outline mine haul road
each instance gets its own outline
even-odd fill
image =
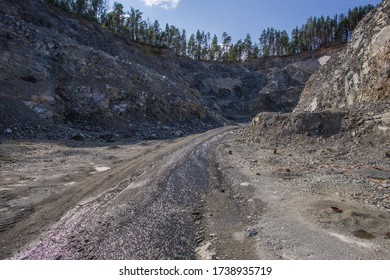
[[[351,192],[364,193],[364,184],[359,185],[355,167],[342,159],[320,153],[307,153],[307,146],[278,147],[277,151],[266,143],[250,143],[240,136],[240,126],[231,126],[172,140],[106,144],[102,146],[83,143],[68,144],[36,141],[9,141],[0,145],[3,154],[0,172],[0,218],[0,259],[111,259],[150,260],[173,259],[390,259],[390,214],[388,210],[358,202],[347,194]],[[321,151],[322,143],[313,148]],[[345,170],[340,171],[340,166],[345,166]]]
[[[3,233],[4,240],[21,245],[12,258],[33,259],[197,259],[195,249],[203,239],[201,229],[204,199],[209,183],[208,171],[211,151],[221,137],[238,127],[226,127],[172,141],[165,145],[160,145],[140,156],[105,171],[86,178],[65,191],[59,198],[47,201],[35,209],[38,210],[12,228]],[[40,232],[41,228],[45,228],[48,224],[52,224],[39,237],[31,240],[23,239],[23,231],[30,231]],[[28,240],[29,244],[21,244]]]

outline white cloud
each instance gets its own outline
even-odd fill
[[[173,9],[177,8],[178,4],[179,4],[180,0],[141,0],[148,6],[159,6],[165,9]]]

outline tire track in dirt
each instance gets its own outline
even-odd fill
[[[39,259],[194,259],[197,242],[196,223],[196,213],[202,203],[201,196],[207,186],[208,163],[206,158],[213,145],[220,139],[222,134],[233,129],[233,127],[226,127],[189,137],[156,149],[145,155],[81,182],[62,196],[59,200],[45,206],[53,209],[60,205],[65,213],[59,221],[32,243],[28,243],[22,252],[14,256],[14,258]],[[83,188],[76,186],[81,184]]]

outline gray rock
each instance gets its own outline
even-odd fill
[[[80,141],[84,141],[86,140],[86,136],[82,133],[79,133],[75,135],[70,138],[71,140]]]
[[[258,235],[258,230],[254,229],[250,229],[248,230],[247,231],[247,237],[248,237],[250,238],[255,236]]]
[[[340,111],[322,111],[320,112],[305,112],[298,114],[294,114],[292,117],[292,122],[291,126],[292,132],[299,134],[314,135],[321,135],[328,136],[336,134],[340,132],[342,121],[347,112]]]
[[[323,84],[318,84],[315,78],[310,79],[310,84],[306,88],[301,108],[326,108],[326,97],[340,107],[346,102],[337,101],[343,96],[340,90],[347,84],[347,100],[366,100],[388,98],[388,62],[386,39],[388,35],[388,0],[384,1],[373,21],[367,21],[355,35],[348,52],[334,58],[340,48],[333,48],[292,56],[263,58],[243,64],[196,61],[176,56],[171,50],[136,44],[122,39],[94,23],[75,18],[69,19],[69,14],[56,10],[55,15],[44,1],[35,0],[21,1],[2,0],[0,4],[1,45],[0,78],[2,97],[12,97],[26,107],[38,113],[33,123],[40,124],[41,118],[58,129],[49,129],[54,137],[78,137],[74,131],[81,131],[85,137],[98,137],[104,133],[121,136],[172,137],[172,132],[157,128],[175,126],[181,130],[173,131],[173,135],[177,137],[223,125],[233,120],[248,121],[258,112],[291,112],[297,104],[308,79],[323,63],[326,69],[316,76]],[[3,122],[1,130],[13,125],[15,106],[10,108],[6,120],[3,116],[1,107],[0,116]],[[260,122],[269,127],[283,121],[278,117],[271,117]],[[303,118],[297,126],[296,131],[308,128]],[[354,95],[354,88],[362,88],[365,95]],[[331,79],[320,75],[333,74],[340,70],[340,74]],[[335,98],[332,86],[337,86],[339,96]],[[356,57],[349,60],[343,57],[351,53]],[[321,131],[320,124],[308,130]],[[30,137],[38,136],[38,132],[26,133]],[[70,128],[68,133],[63,132],[62,127]],[[339,66],[336,61],[346,61]],[[23,131],[16,125],[18,133]],[[349,75],[345,69],[352,69]]]
[[[113,134],[119,131],[122,137],[140,134],[145,130],[154,130],[158,121],[162,125],[170,126],[180,123],[181,131],[190,132],[199,131],[222,125],[226,120],[219,114],[210,115],[199,94],[193,87],[187,75],[191,76],[198,67],[207,72],[206,66],[201,63],[186,59],[179,59],[171,50],[139,45],[119,38],[96,24],[76,19],[69,20],[69,14],[57,10],[55,16],[45,1],[31,0],[19,2],[5,0],[0,3],[0,23],[2,30],[0,40],[6,44],[0,44],[0,52],[5,59],[0,60],[0,77],[2,96],[14,98],[34,110],[39,110],[49,123],[54,123],[59,127],[63,125],[82,131],[87,136],[105,133]],[[11,113],[5,121],[0,111],[0,116],[4,124],[0,124],[3,131],[8,123],[12,123]],[[172,136],[169,132],[164,133],[159,130],[157,137]],[[21,32],[22,29],[30,30],[32,25],[36,31]],[[12,53],[7,49],[12,44]],[[6,34],[19,34],[10,37]],[[198,64],[194,69],[191,64]],[[160,55],[149,55],[156,52]],[[47,28],[46,24],[50,24],[51,28]],[[27,50],[30,55],[26,58]],[[22,40],[26,44],[19,44]]]
[[[381,103],[385,104],[389,102],[390,96],[390,75],[388,74],[390,70],[390,46],[389,42],[390,38],[390,0],[385,0],[364,19],[363,19],[355,30],[351,41],[343,51],[333,57],[317,72],[311,77],[306,85],[299,103],[294,112],[322,110],[330,108],[340,108],[349,109],[357,107],[363,107],[371,103],[379,104]]]
[[[5,135],[9,135],[13,133],[13,132],[10,128],[6,128],[8,129],[5,129],[3,134]]]
[[[231,123],[229,120],[250,120],[255,112],[266,111],[291,111],[297,103],[305,82],[320,65],[317,60],[324,54],[318,53],[303,54],[298,57],[271,57],[244,64],[209,63],[177,57],[171,50],[139,45],[119,38],[96,24],[76,19],[69,20],[69,15],[57,10],[54,17],[50,8],[42,1],[35,0],[19,1],[4,0],[0,9],[1,40],[6,43],[0,45],[0,52],[5,59],[0,60],[0,76],[2,95],[14,97],[36,111],[50,123],[68,126],[90,136],[106,133],[113,134],[120,130],[122,135],[142,135],[144,131],[156,131],[156,137],[172,136],[172,132],[158,129],[156,124],[169,127],[180,124],[181,133],[173,131],[175,137]],[[18,34],[18,36],[7,36],[3,34]],[[12,53],[8,49],[8,45],[12,45]],[[29,58],[25,57],[26,51],[30,54]]]
[[[179,137],[183,136],[184,134],[181,130],[177,130],[176,132],[175,130],[174,136]]]
[[[390,112],[386,112],[388,113],[385,113],[381,115],[382,122],[385,126],[386,125],[390,126]]]

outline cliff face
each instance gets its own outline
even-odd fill
[[[260,135],[268,135],[275,138],[300,134],[311,136],[322,136],[327,137],[338,135],[348,143],[361,143],[365,139],[367,143],[389,143],[390,127],[390,9],[389,0],[385,0],[364,18],[353,34],[353,38],[344,49],[330,57],[324,57],[325,64],[311,76],[306,84],[298,104],[291,114],[285,114],[259,113],[252,121],[252,126],[246,131],[252,140]]]
[[[345,109],[363,108],[368,105],[373,104],[388,104],[390,100],[390,0],[384,0],[379,6],[363,19],[353,34],[353,39],[344,50],[334,57],[323,67],[310,78],[304,90],[299,104],[295,110],[296,112],[307,111],[312,111],[332,108]]]
[[[328,57],[339,51],[343,46],[336,47],[322,50],[315,52],[302,54],[296,56],[274,57],[266,57],[240,65],[224,63],[201,63],[197,71],[183,71],[191,77],[193,87],[198,91],[206,102],[209,108],[228,119],[239,120],[247,120],[254,116],[257,112],[291,112],[298,102],[301,93],[308,79],[316,70],[320,68],[324,58]],[[192,62],[197,66],[198,62]]]
[[[201,98],[197,92],[188,87],[183,86],[183,78],[172,75],[180,61],[168,66],[171,54],[167,51],[137,45],[126,41],[101,28],[98,24],[78,19],[53,7],[49,7],[41,1],[2,1],[0,9],[0,53],[0,83],[2,103],[2,129],[8,126],[15,136],[36,136],[29,130],[34,130],[36,125],[23,126],[23,122],[19,121],[12,123],[12,116],[7,115],[5,111],[12,111],[13,104],[19,102],[18,108],[24,108],[29,115],[37,114],[50,128],[45,129],[53,130],[60,125],[59,130],[63,131],[65,137],[70,136],[78,131],[102,133],[108,131],[127,136],[153,137],[158,129],[162,136],[175,134],[178,130],[194,131],[222,124],[224,120],[207,113]],[[5,101],[14,98],[12,103]]]
[[[319,59],[328,51],[302,55],[297,57],[267,58],[244,65],[195,61],[175,56],[172,51],[138,44],[119,37],[101,28],[98,24],[81,19],[48,5],[39,0],[18,1],[14,0],[0,0],[0,134],[17,137],[71,137],[80,133],[91,137],[134,136],[146,138],[175,136],[223,125],[231,120],[248,120],[260,111],[290,111],[296,106],[301,92],[309,76],[321,66]]]

